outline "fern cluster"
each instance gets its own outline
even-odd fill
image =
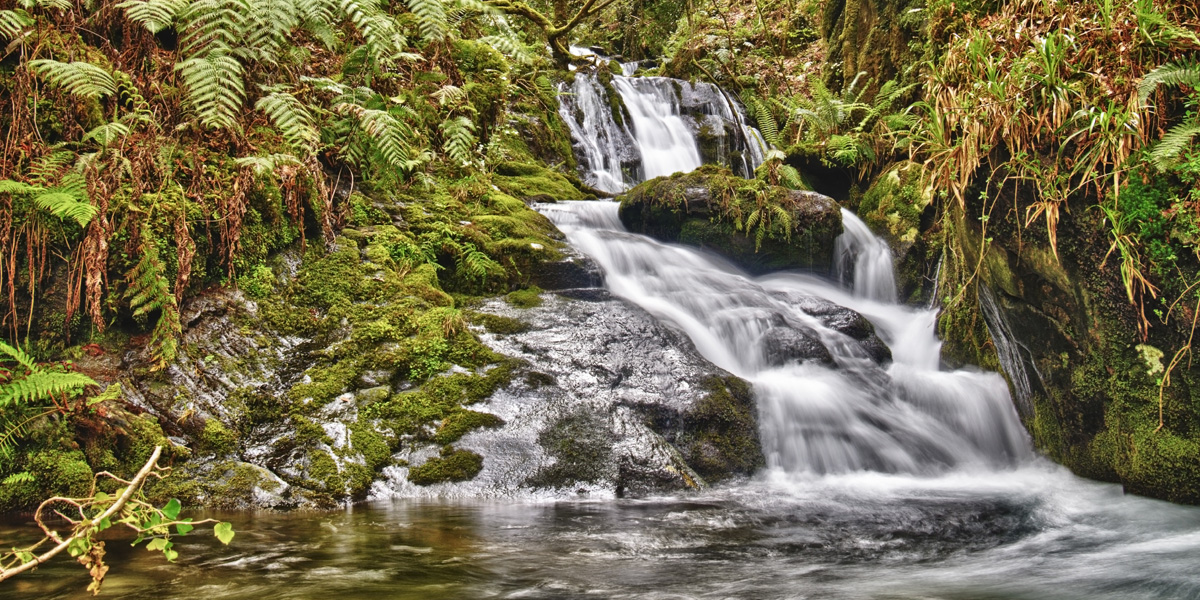
[[[176,357],[181,329],[180,319],[175,297],[165,276],[165,267],[160,258],[159,252],[149,227],[143,226],[142,231],[141,258],[126,278],[128,288],[125,294],[135,317],[144,318],[155,311],[159,311],[159,316],[151,336],[151,340],[158,368],[162,368]]]
[[[60,219],[70,219],[76,222],[81,228],[86,227],[96,213],[97,208],[89,203],[86,182],[80,174],[72,173],[62,177],[58,185],[51,187],[47,187],[10,180],[0,180],[0,193],[30,198],[37,207]]]

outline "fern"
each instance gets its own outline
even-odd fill
[[[87,98],[98,98],[115,94],[117,90],[117,84],[112,74],[102,68],[87,62],[77,62],[65,63],[48,59],[41,59],[28,62],[31,70],[53,86],[64,88],[69,93]]]
[[[148,227],[143,226],[142,230],[141,259],[129,273],[126,278],[128,286],[125,296],[135,317],[144,317],[155,310],[159,310],[159,318],[151,336],[151,343],[157,363],[156,369],[163,368],[176,357],[181,327],[179,314],[174,295],[165,276],[165,268],[159,256],[159,252]]]
[[[424,40],[428,42],[440,41],[446,38],[449,28],[444,5],[442,0],[405,0],[405,3],[416,18]]]
[[[57,396],[67,392],[76,391],[90,385],[97,385],[90,377],[77,373],[54,372],[40,369],[6,384],[0,390],[0,409],[19,404],[29,404],[41,399]]]
[[[454,85],[448,84],[429,95],[437,100],[441,106],[456,105],[466,100],[468,94],[464,89]]]
[[[56,217],[64,219],[68,218],[77,222],[81,228],[85,227],[95,215],[97,208],[89,203],[86,185],[81,175],[72,174],[62,178],[62,182],[58,186],[50,188],[9,180],[0,180],[0,193],[32,198],[35,205]]]
[[[19,348],[11,346],[0,340],[0,362],[14,362],[26,371],[34,371],[38,369],[34,359]]]
[[[752,101],[752,106],[759,130],[763,138],[770,146],[777,147],[781,147],[785,146],[780,139],[777,121],[766,103],[756,100]]]
[[[57,217],[64,219],[69,218],[77,222],[81,228],[86,227],[96,213],[97,208],[88,203],[81,201],[73,194],[56,190],[52,190],[38,195],[33,199],[36,205]]]
[[[130,21],[142,25],[152,34],[156,34],[172,25],[174,21],[188,6],[188,0],[127,0],[115,5],[118,9],[124,9],[126,16]]]
[[[456,258],[456,273],[461,277],[483,281],[490,275],[504,276],[505,272],[504,268],[498,263],[471,243],[462,244]]]
[[[27,9],[41,8],[42,9],[55,9],[63,11],[70,11],[74,6],[72,0],[21,0],[21,4]]]
[[[12,40],[18,38],[23,30],[27,27],[33,25],[34,21],[28,14],[20,10],[0,10],[0,36]]]
[[[259,99],[255,104],[255,108],[264,112],[292,147],[306,155],[312,154],[320,140],[320,135],[315,125],[313,116],[305,106],[291,94],[281,90],[273,92]]]
[[[1188,147],[1195,136],[1200,135],[1200,122],[1191,124],[1180,124],[1169,130],[1153,148],[1150,153],[1151,160],[1160,170],[1165,170],[1176,163],[1180,154]]]
[[[247,28],[247,16],[251,11],[246,0],[194,0],[181,16],[186,25],[180,44],[181,49],[186,55],[197,57],[215,53],[222,54],[230,52],[241,43]]]
[[[461,116],[452,119],[448,119],[439,126],[445,140],[444,147],[447,154],[455,161],[466,166],[473,159],[472,150],[477,141],[474,134],[475,126],[471,120]]]
[[[247,0],[248,11],[244,22],[245,32],[244,45],[255,51],[259,60],[265,62],[272,62],[280,53],[289,33],[300,25],[300,16],[294,0]]]
[[[479,38],[477,41],[488,45],[505,55],[509,57],[519,64],[527,65],[533,63],[535,59],[534,54],[529,51],[514,35],[492,35]]]
[[[1175,86],[1186,86],[1194,88],[1200,88],[1200,64],[1193,64],[1177,62],[1162,64],[1146,75],[1138,85],[1139,100],[1143,105],[1159,85]]]
[[[400,57],[407,42],[396,23],[381,8],[376,0],[340,0],[340,7],[343,13],[354,25],[366,41],[367,51],[380,63],[387,64]]]
[[[237,129],[237,119],[245,99],[244,83],[242,78],[243,68],[240,62],[228,53],[218,52],[206,56],[190,58],[177,64],[175,68],[181,75],[188,92],[188,100],[204,127],[231,129]]]
[[[43,401],[62,394],[77,391],[89,385],[96,385],[95,381],[83,374],[52,371],[36,364],[31,356],[19,349],[0,341],[0,355],[7,357],[0,362],[15,362],[21,370],[17,372],[0,370],[0,405],[0,409]]]
[[[7,486],[17,485],[23,483],[32,483],[36,481],[36,479],[30,472],[18,472],[5,477],[0,483],[0,485]]]
[[[130,134],[132,129],[126,124],[119,122],[112,122],[96,127],[85,134],[81,139],[82,142],[94,141],[103,147],[106,147]]]
[[[262,155],[242,157],[234,160],[239,166],[251,168],[255,173],[259,175],[272,172],[283,166],[290,165],[300,165],[304,163],[296,156],[288,154],[271,154],[269,155]]]
[[[386,111],[366,108],[356,104],[342,103],[334,106],[334,113],[356,116],[360,127],[372,140],[386,161],[392,165],[406,171],[411,171],[418,167],[422,161],[416,156],[410,140],[414,134],[409,126]]]

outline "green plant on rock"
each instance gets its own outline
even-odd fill
[[[1161,86],[1187,87],[1193,89],[1188,98],[1190,110],[1183,122],[1175,125],[1163,135],[1161,139],[1152,149],[1149,156],[1153,163],[1162,171],[1178,164],[1181,155],[1195,136],[1200,135],[1200,76],[1200,63],[1190,62],[1174,62],[1161,65],[1146,75],[1138,85],[1138,97],[1140,102],[1145,104],[1153,93]]]
[[[151,338],[157,369],[165,368],[176,356],[181,329],[180,319],[176,299],[165,276],[165,267],[160,258],[158,249],[153,236],[148,227],[142,227],[141,258],[127,276],[128,287],[126,293],[134,317],[147,317],[157,310],[158,316]]]

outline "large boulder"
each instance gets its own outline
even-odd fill
[[[699,246],[722,255],[753,274],[785,269],[803,269],[827,274],[831,270],[835,239],[842,231],[840,206],[829,197],[812,192],[792,190],[738,177],[720,167],[706,166],[692,172],[654,179],[643,183],[621,196],[620,218],[627,229],[662,240]]]

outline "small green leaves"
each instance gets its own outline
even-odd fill
[[[222,544],[228,545],[232,540],[235,534],[231,524],[227,522],[221,522],[214,526],[214,534]]]

